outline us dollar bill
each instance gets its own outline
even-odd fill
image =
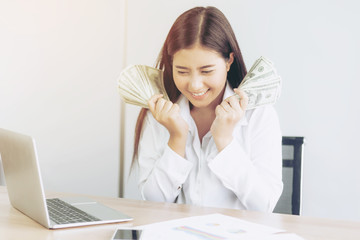
[[[281,92],[281,88],[279,88],[278,84],[279,83],[275,82],[274,83],[270,83],[265,85],[253,86],[241,88],[247,95],[249,100],[248,101],[247,109],[253,109],[257,107],[269,104],[274,104],[279,97]],[[281,77],[276,77],[278,78],[273,80],[275,80],[279,81]],[[240,100],[240,96],[236,95],[239,100]]]
[[[280,96],[281,90],[281,77],[277,75],[276,69],[274,67],[272,62],[264,57],[260,57],[260,58],[256,60],[242,81],[238,88],[243,90],[247,95],[249,99],[247,109],[252,109],[261,106],[269,104],[274,104]],[[240,98],[236,93],[235,95],[240,99]]]

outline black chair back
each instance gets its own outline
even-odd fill
[[[300,215],[301,213],[302,182],[302,168],[304,145],[305,140],[304,137],[296,136],[283,136],[282,141],[283,167],[283,177],[284,189],[282,194],[274,210],[275,213],[282,213],[296,215]]]

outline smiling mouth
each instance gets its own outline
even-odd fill
[[[197,93],[192,93],[193,96],[198,97],[203,95],[209,91],[207,89],[206,91]]]

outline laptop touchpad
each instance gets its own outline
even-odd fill
[[[113,209],[99,203],[91,199],[82,197],[71,197],[69,198],[61,198],[61,200],[65,201],[70,204],[77,208],[86,212],[100,219],[105,220],[122,219],[126,218],[130,218],[130,217],[126,215],[116,211]]]

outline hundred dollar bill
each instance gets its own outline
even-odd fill
[[[273,63],[264,57],[259,57],[261,58],[257,59],[248,72],[241,83],[238,88],[243,90],[248,96],[249,100],[248,104],[247,109],[252,109],[261,106],[269,104],[274,104],[280,96],[281,90],[281,77],[277,75],[276,70],[273,65]],[[240,98],[237,94],[236,97]]]
[[[280,77],[277,77],[276,82],[261,86],[254,86],[247,88],[241,88],[247,95],[249,99],[248,101],[247,110],[252,109],[261,106],[269,104],[274,104],[279,97],[280,95],[281,89],[278,84]],[[239,99],[240,101],[240,96],[236,95]]]
[[[242,82],[242,84],[246,83],[249,79],[252,79],[256,77],[265,73],[272,72],[274,72],[276,75],[276,71],[273,66],[273,63],[264,57],[262,56],[258,59],[257,59],[248,72],[244,78]]]

